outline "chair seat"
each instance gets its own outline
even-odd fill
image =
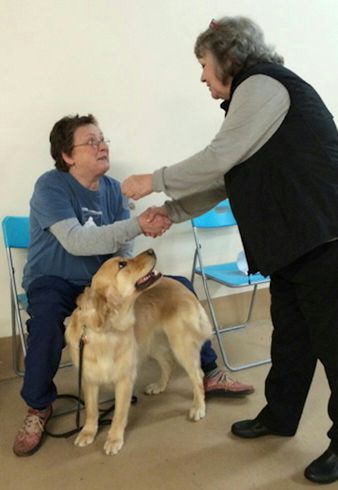
[[[245,274],[245,273],[238,269],[237,262],[230,262],[226,263],[214,265],[204,266],[204,271],[207,278],[216,281],[229,287],[240,287],[268,282],[270,278],[265,277],[258,273],[250,275]],[[196,267],[195,271],[197,274],[202,275],[201,269],[200,267]]]
[[[18,302],[23,311],[27,311],[28,305],[28,301],[27,297],[25,293],[22,293],[17,295]]]

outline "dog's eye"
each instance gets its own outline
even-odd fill
[[[125,261],[120,261],[118,265],[119,265],[119,269],[122,269],[127,266],[127,262]]]

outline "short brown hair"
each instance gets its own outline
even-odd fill
[[[69,172],[69,167],[62,157],[62,153],[70,155],[73,149],[74,141],[74,134],[77,128],[91,124],[97,125],[97,122],[95,118],[92,114],[88,114],[88,116],[81,116],[77,115],[73,116],[66,116],[55,123],[50,134],[49,141],[50,139],[50,152],[52,157],[55,161],[55,167],[59,170],[65,172]]]

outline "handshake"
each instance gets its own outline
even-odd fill
[[[141,228],[144,235],[155,238],[162,235],[165,231],[169,229],[172,223],[171,219],[170,219],[164,206],[158,207],[154,206],[149,208],[142,213],[138,216],[138,220]]]
[[[160,236],[171,226],[172,222],[168,215],[166,208],[163,206],[158,207],[154,206],[149,208],[140,215],[138,217],[140,226],[145,236],[149,236],[154,238]],[[122,192],[128,197],[137,200],[153,192],[152,183],[152,178],[151,174],[142,174],[128,177],[122,184]]]

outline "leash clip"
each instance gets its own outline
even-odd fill
[[[84,346],[87,342],[88,344],[88,338],[86,334],[87,329],[86,325],[83,325],[82,329],[82,333],[80,339],[80,346]]]

